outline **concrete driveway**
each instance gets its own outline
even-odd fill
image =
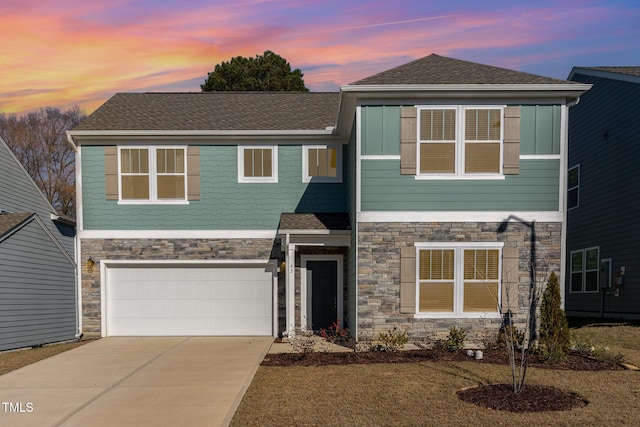
[[[104,338],[4,375],[0,377],[0,425],[23,426],[223,426],[229,423],[260,363],[273,341],[271,337],[182,337],[128,338]]]

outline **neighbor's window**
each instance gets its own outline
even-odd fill
[[[259,146],[238,146],[238,182],[269,182],[274,183],[278,181],[277,156],[277,146],[271,146],[267,147]]]
[[[572,293],[590,293],[597,292],[599,287],[599,247],[595,247],[580,250],[572,251],[570,255],[571,280],[570,289]]]
[[[567,191],[567,210],[573,209],[579,207],[579,195],[580,173],[580,166],[576,165],[568,170]]]
[[[460,246],[454,247],[448,245],[441,247],[418,247],[418,288],[417,309],[418,313],[434,314],[469,315],[475,315],[491,313],[497,313],[500,293],[500,251],[499,247],[484,248],[480,247]]]
[[[321,146],[307,146],[303,147],[303,182],[342,182],[342,153],[341,146],[335,145],[323,145]]]
[[[497,175],[501,174],[503,133],[502,126],[503,109],[491,107],[478,108],[474,107],[444,107],[432,108],[427,107],[418,109],[419,145],[419,175],[429,176],[440,175],[448,176]]]
[[[136,147],[126,148],[122,147],[119,151],[120,159],[120,201],[153,202],[173,202],[186,200],[186,160],[184,147]]]

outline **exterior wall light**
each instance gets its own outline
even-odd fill
[[[86,266],[89,273],[91,273],[93,272],[93,268],[95,265],[95,263],[91,257],[89,257],[86,263]]]

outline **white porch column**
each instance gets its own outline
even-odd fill
[[[286,245],[285,243],[286,251],[285,257],[286,269],[285,283],[286,291],[286,321],[288,336],[292,336],[295,330],[295,244],[290,243],[290,234],[286,234]]]

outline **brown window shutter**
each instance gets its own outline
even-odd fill
[[[519,175],[520,138],[520,123],[521,111],[520,106],[511,106],[504,109],[504,142],[503,173],[506,175]]]
[[[510,311],[514,314],[518,314],[519,280],[519,252],[518,248],[504,247],[502,253],[503,253],[502,266],[502,289],[501,294],[502,298],[501,305],[501,309],[502,313],[506,313]]]
[[[406,175],[415,175],[417,166],[416,154],[417,152],[416,146],[417,142],[417,109],[414,107],[401,107],[401,135],[400,140],[401,162],[401,174]]]
[[[200,147],[194,146],[189,146],[187,149],[187,200],[200,200]]]
[[[410,247],[402,247],[400,257],[400,313],[416,313],[416,248],[412,246]]]
[[[118,146],[105,146],[105,196],[106,200],[119,200],[118,181]]]

